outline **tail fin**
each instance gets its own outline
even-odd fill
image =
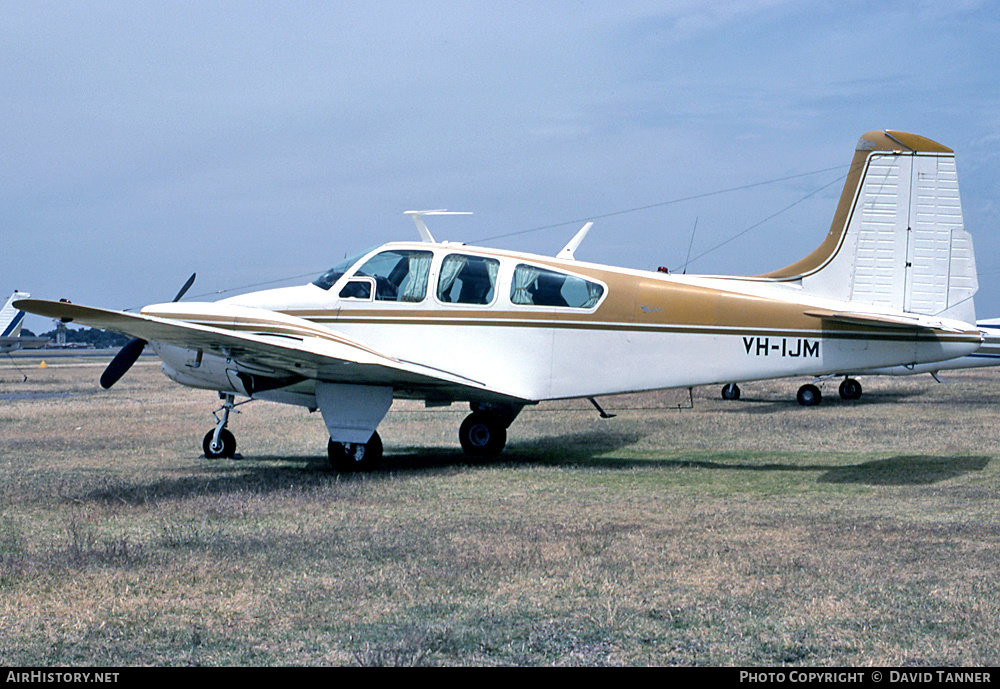
[[[874,131],[861,136],[829,234],[817,250],[795,264],[761,277],[799,283],[805,293],[866,305],[878,309],[944,317],[975,324],[974,295],[978,287],[972,239],[964,229],[953,150],[923,137],[896,131]]]
[[[17,300],[29,297],[30,295],[26,293],[22,293],[15,290],[0,312],[0,337],[19,337],[25,313],[24,311],[17,309],[13,306],[13,302]]]

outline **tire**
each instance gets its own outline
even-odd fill
[[[740,399],[741,391],[738,385],[734,383],[724,385],[720,394],[724,400],[736,400]]]
[[[221,447],[213,449],[212,444],[214,433],[214,429],[208,432],[203,439],[203,448],[206,459],[231,458],[235,457],[236,447],[236,441],[234,435],[227,428],[223,428],[220,433],[219,440]]]
[[[468,416],[462,423],[459,433],[460,442],[465,453],[472,457],[489,457],[499,455],[505,447],[506,441],[506,429],[500,421],[488,414],[477,412]]]
[[[811,384],[806,384],[801,387],[797,394],[797,400],[800,405],[805,406],[815,406],[821,404],[822,396],[819,388]]]
[[[344,443],[328,440],[328,455],[331,468],[342,473],[361,472],[371,470],[377,466],[383,457],[383,445],[378,433],[374,431],[368,443]]]
[[[845,378],[839,388],[840,397],[845,400],[856,400],[860,398],[862,394],[862,387],[859,381],[851,378]]]

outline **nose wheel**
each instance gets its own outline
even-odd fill
[[[209,459],[228,458],[234,458],[236,449],[236,440],[232,432],[225,428],[222,428],[216,440],[216,431],[212,430],[207,433],[203,440],[203,448],[205,457]]]
[[[235,437],[227,427],[230,413],[236,409],[235,398],[233,394],[222,394],[223,405],[212,413],[216,419],[216,427],[205,435],[203,443],[204,456],[209,459],[236,458],[236,442]],[[220,418],[219,414],[220,410],[222,414]]]

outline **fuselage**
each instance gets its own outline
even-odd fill
[[[816,317],[815,311],[857,310],[857,305],[803,294],[793,280],[674,275],[447,243],[398,242],[374,249],[307,285],[241,295],[210,304],[185,303],[148,306],[142,313],[225,327],[227,310],[238,311],[240,331],[275,337],[308,337],[317,330],[361,344],[384,356],[462,377],[501,394],[527,402],[782,377],[848,372],[879,367],[916,365],[971,354],[981,342],[976,326],[959,321],[935,320],[919,330],[835,322]],[[240,368],[239,356],[224,358],[154,343],[168,376],[188,385],[253,395],[232,373]],[[309,381],[261,391],[253,396],[312,406]],[[427,397],[426,391],[397,386],[396,396]],[[282,371],[257,371],[280,379]]]

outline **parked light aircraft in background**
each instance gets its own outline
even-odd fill
[[[862,392],[861,383],[853,376],[862,375],[897,376],[909,376],[927,373],[940,382],[937,374],[942,371],[996,366],[1000,366],[1000,318],[977,321],[977,325],[983,337],[982,345],[972,354],[952,359],[921,364],[897,366],[856,372],[852,374],[840,374],[824,376],[800,388],[797,398],[798,403],[808,406],[817,405],[822,401],[821,393],[802,392],[809,385],[815,385],[830,379],[843,377],[838,389],[839,396],[846,401],[860,399]],[[738,400],[741,396],[741,388],[735,383],[728,383],[722,387],[721,394],[724,400]]]
[[[51,341],[47,338],[20,337],[25,312],[13,306],[15,301],[28,298],[30,294],[15,290],[0,312],[0,353],[12,352],[21,349],[30,349],[39,348]]]
[[[35,299],[16,302],[25,311],[131,335],[133,339],[106,369],[101,385],[111,387],[150,343],[162,360],[162,372],[180,384],[220,392],[222,414],[202,441],[206,457],[233,457],[236,441],[226,425],[237,396],[293,404],[320,411],[329,432],[328,455],[339,470],[366,469],[380,458],[383,446],[376,429],[395,398],[421,398],[429,406],[468,401],[472,411],[458,431],[462,447],[471,455],[497,455],[505,445],[507,429],[524,406],[551,399],[589,398],[618,393],[923,364],[971,354],[982,344],[972,301],[978,286],[971,237],[964,231],[953,151],[928,139],[901,131],[874,131],[861,136],[829,233],[816,251],[782,270],[755,277],[675,275],[579,262],[573,255],[590,226],[589,222],[555,258],[435,241],[422,218],[435,212],[409,211],[424,241],[390,243],[341,262],[308,285],[257,292],[211,303],[179,302],[190,281],[172,302],[145,307],[139,315]]]

